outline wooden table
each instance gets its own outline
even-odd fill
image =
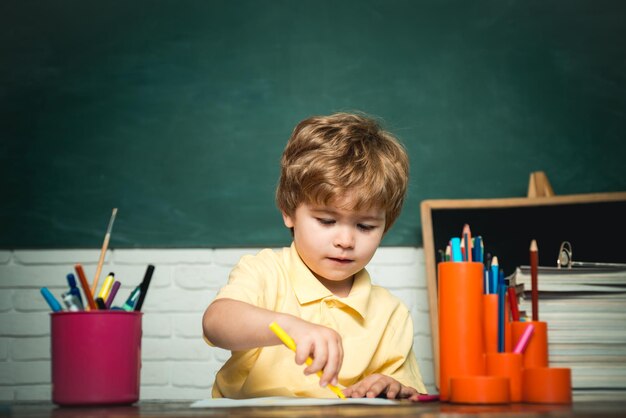
[[[44,417],[67,418],[95,418],[112,417],[119,418],[142,417],[216,417],[242,418],[255,417],[265,418],[278,417],[284,418],[313,417],[333,418],[338,417],[366,417],[431,418],[461,415],[468,417],[483,417],[488,415],[495,417],[582,417],[597,418],[626,416],[626,400],[605,402],[594,401],[577,402],[566,406],[560,405],[514,404],[498,406],[456,405],[438,402],[415,404],[408,403],[396,406],[368,406],[362,405],[299,407],[286,407],[198,409],[189,408],[191,401],[160,402],[144,401],[132,406],[92,407],[59,407],[49,402],[7,403],[0,404],[0,417],[21,417],[25,418]]]

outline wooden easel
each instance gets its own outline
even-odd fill
[[[553,189],[546,175],[543,171],[535,171],[530,174],[527,196],[528,198],[547,197],[553,197],[554,193]]]

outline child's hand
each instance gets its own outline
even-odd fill
[[[320,386],[324,387],[330,383],[334,385],[338,385],[338,376],[343,360],[343,350],[341,336],[335,331],[329,328],[298,319],[295,323],[286,325],[287,331],[293,339],[297,346],[295,360],[298,365],[303,364],[309,356],[313,359],[312,363],[304,369],[304,373],[307,375],[322,371],[322,375],[320,379]]]
[[[361,398],[365,397],[370,398],[378,397],[380,395],[384,395],[389,399],[407,399],[414,401],[418,401],[419,392],[415,389],[411,387],[405,386],[396,380],[388,376],[380,374],[374,374],[367,377],[355,384],[343,390],[344,395],[349,398]]]

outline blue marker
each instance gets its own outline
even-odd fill
[[[70,289],[69,288],[69,293],[77,298],[80,303],[81,308],[83,306],[83,302],[80,291],[77,286],[75,277],[72,273],[68,273],[70,274],[67,274],[67,279]]]
[[[463,258],[461,250],[461,242],[460,238],[456,237],[452,237],[450,241],[451,251],[451,261],[456,262],[462,262]]]
[[[139,297],[141,288],[139,287],[142,285],[138,285],[131,293],[125,303],[122,307],[122,309],[129,312],[134,310],[136,304]]]
[[[42,295],[52,310],[54,312],[58,312],[63,310],[61,305],[60,304],[52,294],[47,287],[41,287],[40,291]]]

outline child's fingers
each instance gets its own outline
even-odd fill
[[[335,382],[337,378],[341,364],[341,356],[339,344],[331,342],[328,346],[328,357],[326,362],[324,366],[322,375],[320,379],[320,386],[325,387],[328,383]]]
[[[303,341],[298,344],[296,348],[296,353],[295,358],[296,364],[300,365],[304,364],[308,357],[310,357],[314,350],[314,343],[313,339],[308,341]],[[310,367],[310,366],[306,368],[308,369]]]
[[[310,374],[315,373],[322,370],[326,366],[328,359],[328,349],[326,344],[317,344],[312,347],[314,351],[310,354],[313,360],[311,364],[304,370],[305,374]]]

